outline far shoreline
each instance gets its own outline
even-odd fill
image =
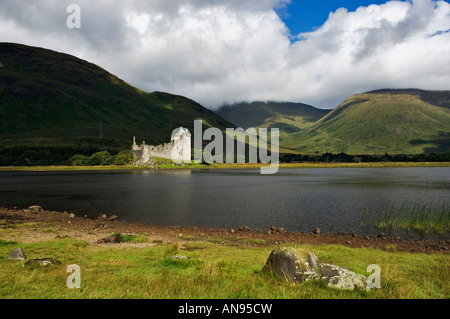
[[[173,164],[166,164],[158,165],[154,168],[145,166],[141,167],[136,167],[129,165],[82,166],[66,166],[62,165],[42,166],[6,166],[0,167],[0,171],[96,171],[119,170],[206,170],[224,170],[258,169],[269,166],[267,164],[255,163],[221,163],[219,164],[215,163],[210,165],[202,164],[188,164],[184,166],[180,166]],[[307,163],[280,163],[278,168],[367,168],[388,168],[411,167],[450,167],[450,162],[384,162],[350,163],[319,163],[309,162]]]

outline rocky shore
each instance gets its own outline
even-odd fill
[[[128,222],[120,220],[120,216],[113,216],[102,215],[94,219],[76,215],[72,213],[50,211],[34,206],[27,209],[14,209],[0,208],[0,238],[4,240],[17,241],[26,243],[65,237],[70,237],[88,242],[93,245],[111,245],[115,243],[101,241],[113,234],[132,234],[148,236],[148,242],[135,244],[143,246],[164,243],[180,243],[194,241],[208,241],[224,245],[238,245],[271,246],[279,244],[290,243],[317,245],[341,245],[349,247],[365,247],[391,251],[402,251],[426,253],[439,253],[448,254],[450,249],[450,240],[432,241],[426,241],[396,238],[389,238],[381,234],[376,237],[360,236],[353,233],[349,234],[322,233],[318,228],[312,229],[310,233],[287,232],[282,228],[273,226],[264,231],[251,229],[245,225],[236,229],[224,228],[208,228],[148,225]],[[130,243],[119,243],[124,246]]]

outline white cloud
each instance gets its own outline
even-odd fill
[[[72,54],[95,63],[143,90],[151,91],[159,90],[187,96],[207,106],[216,107],[225,102],[260,100],[284,100],[306,102],[321,107],[334,107],[346,97],[352,94],[373,89],[389,87],[415,87],[427,89],[450,89],[450,4],[444,1],[418,0],[411,2],[390,1],[380,6],[361,7],[353,13],[341,8],[330,15],[326,23],[313,32],[301,34],[293,44],[289,38],[289,31],[273,9],[289,2],[278,0],[232,0],[212,1],[192,0],[188,1],[170,0],[141,1],[137,0],[78,0],[82,13],[82,29],[68,29],[65,24],[67,16],[66,7],[74,1],[62,0],[39,1],[25,0],[0,0],[0,41],[15,42],[38,46]]]

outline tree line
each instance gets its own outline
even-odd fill
[[[14,147],[0,149],[0,166],[41,166],[58,165],[81,166],[116,165],[126,165],[133,162],[133,156],[130,150],[115,152],[107,150],[100,150],[92,147],[84,148],[62,147],[37,147],[18,146]],[[352,155],[342,152],[337,154],[327,153],[320,155],[280,154],[280,162],[288,163],[301,162],[336,163],[380,162],[450,162],[450,153],[437,154],[435,153],[427,154],[405,155],[391,155],[386,153],[383,155]]]
[[[289,154],[280,154],[280,161],[285,163],[302,162],[336,163],[384,162],[450,162],[450,153],[435,154],[437,153],[426,154],[404,155],[405,154],[391,155],[387,153],[383,155],[370,155],[366,154],[360,155],[350,155],[342,152],[337,154],[327,153],[320,155],[311,155]]]
[[[57,165],[80,166],[115,165],[125,165],[131,163],[133,159],[133,155],[129,150],[117,152],[111,152],[107,150],[99,150],[95,148],[51,147],[37,147],[18,146],[14,147],[0,149],[0,166],[42,166]]]

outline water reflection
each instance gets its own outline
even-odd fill
[[[115,214],[129,221],[169,225],[219,227],[237,227],[245,225],[255,229],[267,229],[272,225],[283,227],[291,231],[309,232],[317,226],[324,232],[354,232],[362,234],[377,234],[375,229],[361,229],[361,219],[365,209],[375,213],[387,205],[406,203],[435,203],[440,200],[450,205],[448,194],[450,187],[450,168],[316,168],[312,169],[280,169],[276,175],[260,175],[258,170],[172,170],[158,171],[148,170],[81,172],[0,172],[0,205],[5,207],[39,205],[47,209],[70,211],[95,217],[101,214]]]

